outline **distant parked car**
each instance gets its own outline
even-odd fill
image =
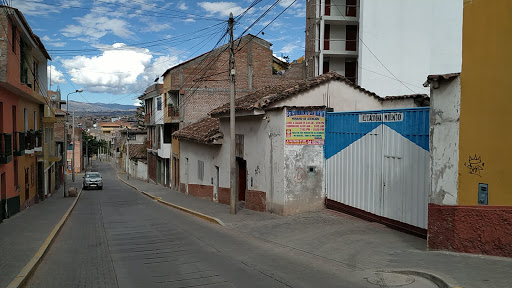
[[[98,172],[86,172],[83,182],[83,189],[85,190],[89,188],[99,188],[101,191],[103,188],[102,177],[100,173]]]

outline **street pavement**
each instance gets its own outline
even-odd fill
[[[408,287],[437,287],[422,277],[354,270],[329,260],[256,238],[244,233],[207,222],[163,205],[126,186],[115,176],[115,172],[111,167],[100,164],[98,168],[104,178],[104,189],[83,191],[79,201],[53,245],[27,283],[27,287],[308,287],[383,287],[382,282],[404,284]]]
[[[436,276],[442,280],[439,286],[473,288],[493,288],[512,287],[512,259],[508,258],[437,251],[428,251],[426,240],[391,229],[381,224],[370,222],[345,214],[327,210],[290,216],[283,216],[244,209],[231,216],[229,206],[190,196],[159,185],[131,178],[127,180],[126,174],[118,175],[123,181],[136,189],[183,207],[214,217],[233,230],[286,247],[292,251],[299,251],[336,262],[344,267],[358,271],[399,271],[427,276]],[[121,169],[113,164],[114,169],[121,173]]]
[[[133,179],[127,180],[125,173],[118,176],[127,186],[118,181],[109,162],[95,162],[104,177],[105,187],[103,191],[97,190],[84,191],[73,211],[49,250],[28,282],[27,287],[235,287],[396,287],[437,287],[425,279],[433,280],[440,287],[512,287],[512,260],[507,258],[427,251],[425,240],[343,214],[327,210],[287,217],[242,209],[235,215],[229,214],[229,206],[195,198],[159,185]],[[6,287],[31,258],[72,203],[74,198],[62,198],[62,190],[49,199],[20,213],[0,224],[0,287]],[[166,206],[136,191],[142,191],[166,201],[219,219],[225,226],[215,225]]]
[[[22,269],[32,258],[40,248],[54,228],[72,204],[76,198],[72,197],[63,198],[63,186],[59,190],[50,197],[39,203],[22,211],[3,221],[0,225],[0,287],[7,287],[10,282],[19,274]],[[69,187],[81,187],[81,181],[77,180],[73,183],[70,175],[67,182]],[[81,180],[81,176],[77,175],[78,179]]]

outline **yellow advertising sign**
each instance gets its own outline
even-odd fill
[[[285,141],[286,145],[323,145],[325,137],[325,111],[292,110],[286,110],[286,136]]]

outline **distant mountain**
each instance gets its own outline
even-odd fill
[[[102,112],[125,111],[136,111],[137,106],[131,105],[125,105],[113,103],[109,104],[105,103],[89,103],[73,101],[69,101],[69,112],[74,111],[79,112],[77,111],[84,112]],[[66,110],[66,106],[65,104],[61,106],[63,110]]]

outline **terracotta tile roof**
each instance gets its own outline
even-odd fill
[[[412,94],[408,95],[387,96],[382,99],[385,100],[398,100],[411,98],[416,99],[428,99],[430,98],[429,95],[425,94]]]
[[[128,146],[130,151],[129,152],[130,159],[147,159],[147,153],[146,144],[129,144]]]
[[[242,97],[235,100],[235,110],[240,111],[258,109],[266,109],[269,105],[297,94],[311,89],[330,81],[342,81],[354,89],[358,90],[372,97],[382,100],[378,95],[359,86],[354,84],[343,76],[334,72],[330,72],[319,76],[305,80],[291,80],[285,83],[266,87]],[[210,114],[213,117],[229,112],[229,103],[227,103],[211,111]]]
[[[173,133],[172,136],[180,140],[184,140],[206,144],[211,144],[218,139],[223,138],[223,135],[220,131],[219,121],[220,120],[208,117]]]
[[[430,75],[428,76],[426,81],[423,85],[424,87],[428,87],[431,82],[435,81],[444,80],[448,80],[452,78],[460,76],[461,73],[460,72],[458,73],[439,74]]]

